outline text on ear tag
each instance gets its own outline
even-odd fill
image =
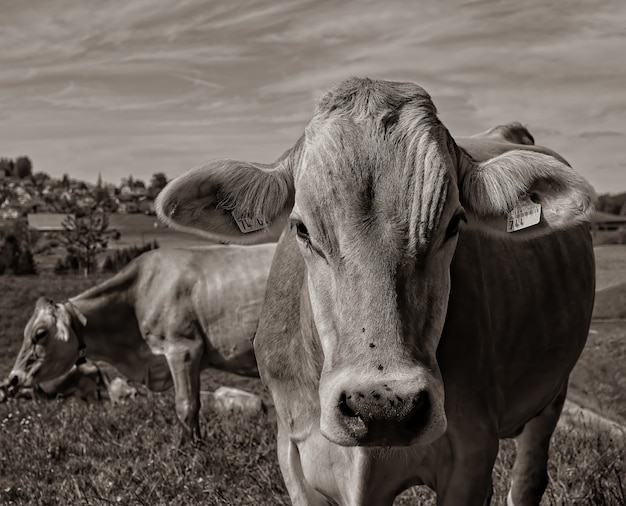
[[[541,218],[541,204],[535,203],[528,199],[524,199],[518,203],[508,215],[507,224],[507,232],[513,232],[530,227],[539,223]]]
[[[249,233],[257,231],[263,229],[267,227],[267,223],[257,218],[248,218],[250,217],[238,218],[233,216],[239,228],[242,233]]]

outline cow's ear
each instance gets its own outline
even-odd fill
[[[459,177],[460,199],[472,224],[487,231],[506,234],[512,237],[526,238],[568,228],[589,220],[596,198],[595,190],[582,176],[561,160],[544,153],[527,150],[512,150],[480,163],[474,161],[464,153],[461,153]]]
[[[160,219],[172,228],[201,235],[214,240],[246,244],[276,240],[287,222],[294,199],[293,183],[288,162],[284,159],[271,166],[231,160],[218,160],[195,168],[173,180],[161,191],[156,200],[156,210]]]
[[[55,310],[56,322],[56,336],[60,341],[68,342],[70,337],[71,320],[71,316],[66,308],[63,304],[56,304]]]

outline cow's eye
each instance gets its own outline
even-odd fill
[[[293,223],[293,224],[296,228],[296,233],[298,237],[308,245],[310,245],[310,236],[307,228],[301,221],[297,220],[296,219]]]
[[[460,210],[451,219],[446,230],[446,239],[449,239],[455,236],[459,233],[459,226],[461,221],[467,222],[467,220],[464,211]]]
[[[33,342],[35,343],[46,337],[47,333],[47,330],[45,329],[40,329],[36,331],[33,338]]]

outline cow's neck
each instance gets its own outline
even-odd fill
[[[70,299],[69,303],[86,319],[86,324],[77,324],[77,337],[84,342],[87,350],[87,356],[92,360],[103,360],[117,365],[120,361],[120,349],[130,348],[129,344],[136,336],[138,329],[133,308],[133,294],[129,289],[132,285],[132,277],[125,270],[120,274]],[[76,314],[71,317],[75,320]]]
[[[318,382],[323,360],[321,347],[310,316],[310,305],[304,284],[306,279],[306,267],[295,239],[295,231],[286,231],[278,244],[267,286],[265,302],[255,340],[255,349],[262,378],[273,393],[275,403],[284,405],[285,409],[294,414],[302,409],[319,410]]]
[[[84,339],[84,329],[87,321],[85,315],[69,300],[64,303],[64,305],[70,316],[70,324],[72,329],[78,340],[77,357],[75,364],[78,366],[84,364],[86,360],[86,345]]]

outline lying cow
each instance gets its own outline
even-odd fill
[[[594,298],[594,260],[588,222],[595,195],[592,187],[555,152],[533,145],[529,134],[523,144],[514,144],[498,134],[455,141],[438,118],[429,94],[416,84],[350,79],[324,95],[301,139],[274,164],[265,165],[229,160],[208,163],[172,181],[158,196],[157,213],[169,224],[196,228],[217,240],[251,242],[289,221],[277,248],[254,346],[262,379],[272,393],[278,420],[278,456],[293,504],[392,505],[395,496],[407,487],[423,483],[436,490],[440,506],[488,504],[492,491],[491,474],[501,438],[517,437],[518,448],[508,501],[516,505],[538,504],[548,480],[546,469],[549,441],[561,411],[570,373],[586,341]]]
[[[183,426],[183,439],[199,440],[200,370],[210,366],[245,375],[258,376],[258,371],[252,347],[252,339],[257,326],[272,257],[276,244],[265,244],[248,248],[233,246],[218,246],[192,250],[174,249],[158,249],[141,255],[112,278],[64,302],[40,298],[24,332],[24,342],[9,377],[9,383],[14,387],[30,386],[63,375],[81,357],[108,362],[130,379],[144,384],[154,391],[162,391],[174,385],[177,415]]]

